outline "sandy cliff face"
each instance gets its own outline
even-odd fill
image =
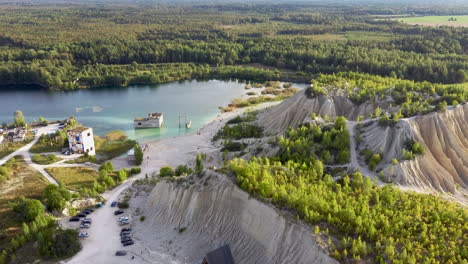
[[[364,148],[370,148],[376,153],[383,153],[383,161],[378,165],[377,170],[383,169],[386,177],[393,182],[403,186],[416,187],[422,190],[449,192],[462,195],[467,195],[468,183],[468,103],[454,107],[449,107],[445,113],[434,113],[402,120],[395,126],[382,127],[376,122],[365,122],[359,133],[363,140],[356,151],[358,152]],[[264,111],[258,115],[258,124],[264,128],[267,135],[280,135],[290,127],[295,127],[309,120],[312,113],[322,116],[344,116],[349,120],[355,120],[361,115],[368,118],[378,105],[377,103],[370,103],[355,105],[343,95],[321,96],[311,98],[307,97],[304,89],[297,94],[278,105]],[[402,160],[402,151],[406,141],[413,139],[426,146],[426,154],[417,156],[416,160],[402,161],[397,165],[391,165],[392,158]],[[379,106],[384,109],[388,109],[389,105],[381,102]],[[361,167],[366,166],[361,158]]]
[[[415,140],[425,145],[426,149],[426,153],[411,161],[405,161],[395,168],[395,175],[399,184],[434,189],[440,191],[448,191],[453,193],[457,192],[456,187],[459,186],[458,191],[465,194],[468,186],[468,103],[448,110],[444,113],[435,113],[409,120],[409,124],[414,135]]]
[[[200,263],[204,254],[226,243],[230,244],[236,263],[272,263],[338,263],[317,247],[312,235],[312,231],[308,227],[298,224],[288,217],[283,216],[275,209],[250,197],[222,175],[211,172],[206,172],[201,177],[193,175],[183,183],[173,183],[161,182],[157,184],[148,197],[143,210],[147,220],[144,225],[146,232],[144,238],[150,246],[152,241],[171,240],[171,244],[180,246],[176,254],[189,263]],[[183,228],[182,234],[177,232]]]
[[[305,121],[309,120],[313,112],[323,117],[327,115],[330,117],[340,116],[344,116],[349,120],[356,120],[360,115],[367,117],[373,112],[377,106],[377,104],[369,103],[358,105],[353,104],[349,99],[341,95],[331,96],[320,96],[312,98],[306,97],[306,88],[292,97],[286,100],[279,105],[266,110],[258,116],[258,124],[265,128],[265,133],[272,135],[282,134],[288,127],[296,127]]]
[[[383,168],[387,178],[400,185],[415,187],[425,190],[433,190],[446,192],[457,193],[456,186],[459,186],[458,192],[465,192],[468,186],[468,104],[450,108],[445,113],[435,113],[402,120],[395,126],[382,127],[376,121],[365,124],[359,129],[362,142],[359,146],[358,152],[363,148],[369,148],[376,152],[383,153],[383,159],[377,168]],[[413,160],[402,161],[397,165],[391,165],[392,158],[402,159],[402,152],[405,142],[411,138],[425,146],[426,153],[418,156]]]

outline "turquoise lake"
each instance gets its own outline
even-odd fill
[[[182,135],[195,132],[209,122],[220,113],[219,107],[228,105],[232,99],[240,97],[244,91],[245,83],[237,80],[191,80],[155,85],[143,85],[126,87],[86,89],[76,91],[60,92],[50,92],[30,89],[0,90],[0,122],[11,123],[14,111],[21,110],[29,122],[42,116],[50,120],[64,119],[69,116],[76,116],[79,122],[86,126],[92,127],[95,134],[103,136],[108,132],[114,130],[121,130],[126,132],[129,137],[143,141]],[[164,112],[164,127],[160,129],[133,129],[133,117],[144,117],[151,112]],[[188,119],[192,120],[192,127],[188,129],[178,127],[178,115],[187,115]],[[304,88],[307,84],[293,84],[298,88]]]

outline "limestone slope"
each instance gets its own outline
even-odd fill
[[[433,190],[452,193],[465,192],[468,186],[468,104],[449,108],[445,113],[434,113],[402,120],[396,125],[392,127],[380,127],[377,121],[365,123],[359,130],[362,141],[358,150],[365,148],[371,148],[375,153],[379,152],[383,154],[383,159],[378,169],[382,168],[387,179],[400,185],[415,187],[425,190]],[[411,138],[425,146],[426,153],[418,156],[413,160],[400,161],[399,165],[392,165],[390,161],[394,158],[401,160],[405,142]]]
[[[440,191],[447,191],[455,193],[457,186],[459,191],[466,191],[468,184],[468,104],[464,104],[440,114],[435,113],[410,120],[409,122],[414,135],[415,140],[425,145],[426,149],[426,153],[412,161],[407,161],[402,163],[394,170],[400,184],[423,187],[424,188],[428,187]]]
[[[143,210],[147,220],[145,224],[146,235],[142,238],[150,245],[156,240],[170,240],[173,245],[191,245],[177,250],[177,255],[186,260],[186,263],[200,263],[204,254],[224,244],[230,244],[236,263],[256,263],[260,264],[267,263],[338,263],[318,247],[312,236],[312,231],[306,226],[301,225],[269,206],[250,197],[231,182],[226,176],[207,171],[199,175],[194,175],[186,179],[181,183],[159,182],[147,198]],[[173,230],[184,230],[178,234]]]
[[[323,117],[327,115],[330,117],[340,116],[344,116],[349,120],[356,120],[360,115],[367,117],[373,112],[378,105],[375,103],[365,103],[357,106],[344,96],[338,95],[328,96],[324,95],[311,98],[305,94],[307,89],[303,89],[295,95],[287,99],[277,106],[267,109],[258,116],[258,124],[265,128],[265,132],[270,135],[277,135],[282,133],[289,127],[295,127],[310,119],[313,112]]]

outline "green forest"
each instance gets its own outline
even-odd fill
[[[240,5],[148,6],[114,7],[94,5],[78,6],[64,4],[55,6],[6,6],[0,10],[0,83],[5,87],[20,85],[32,85],[53,90],[73,89],[104,86],[124,86],[134,84],[158,83],[193,78],[238,78],[262,80],[308,80],[320,73],[326,74],[351,71],[411,80],[448,84],[468,81],[468,28],[459,27],[424,27],[404,24],[395,20],[377,19],[391,12],[398,14],[404,11],[397,8],[384,10],[350,6],[278,5]],[[415,10],[415,12],[438,13],[437,8]]]
[[[345,117],[338,117],[334,123],[311,124],[287,131],[283,137],[278,138],[277,143],[280,147],[276,156],[270,157],[255,157],[249,161],[237,159],[227,162],[226,169],[234,175],[239,186],[254,196],[266,202],[270,202],[280,208],[286,209],[300,219],[314,226],[315,235],[320,236],[326,241],[328,253],[335,258],[343,262],[363,260],[374,263],[466,263],[468,249],[466,243],[468,212],[461,206],[436,196],[400,190],[390,185],[378,186],[368,177],[363,176],[360,172],[348,173],[339,178],[326,170],[326,164],[345,163],[349,161],[349,135]],[[424,150],[414,142],[410,142],[417,152]]]

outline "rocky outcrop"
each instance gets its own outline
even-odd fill
[[[274,208],[254,199],[240,189],[223,175],[208,171],[198,175],[194,175],[185,179],[181,182],[159,182],[147,198],[143,210],[147,220],[144,222],[146,244],[154,244],[156,240],[171,240],[172,245],[181,245],[176,254],[189,263],[200,263],[206,253],[224,244],[229,244],[236,262],[245,264],[254,263],[263,264],[288,263],[338,263],[318,247],[313,238],[313,233],[309,227],[299,224],[288,215],[284,215]]]
[[[344,116],[349,120],[355,120],[360,116],[368,117],[375,109],[378,105],[375,103],[367,103],[356,105],[343,95],[337,95],[329,96],[323,95],[310,98],[306,94],[306,89],[302,90],[292,97],[287,99],[277,106],[267,109],[258,116],[258,124],[265,128],[265,133],[272,135],[277,135],[282,133],[289,127],[296,127],[301,124],[310,119],[313,112],[323,117],[326,116],[332,117],[339,116]]]

